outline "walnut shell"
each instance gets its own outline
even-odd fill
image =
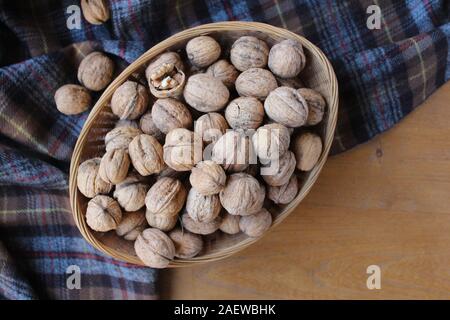
[[[186,213],[185,212],[182,216],[182,224],[185,229],[193,233],[197,234],[206,235],[211,234],[218,230],[220,226],[222,219],[220,215],[216,217],[213,221],[205,222],[199,222],[194,220]]]
[[[306,123],[306,125],[310,126],[318,124],[322,121],[325,110],[326,103],[324,99],[321,94],[314,90],[306,88],[301,88],[297,90],[307,103],[308,107],[308,117]]]
[[[108,132],[105,137],[105,141],[106,151],[117,149],[124,149],[128,151],[129,145],[134,138],[138,135],[142,133],[139,129],[129,126],[120,126],[122,127],[117,127]]]
[[[116,184],[122,181],[126,178],[129,169],[130,163],[130,159],[127,151],[123,149],[114,149],[105,153],[101,160],[99,167],[99,174],[102,179],[107,182],[112,184]]]
[[[91,199],[88,203],[86,211],[86,221],[89,227],[93,230],[101,232],[105,232],[116,229],[121,221],[122,217],[122,212],[118,204],[115,200],[110,197],[103,195],[98,195]]]
[[[147,221],[150,226],[166,232],[172,230],[175,226],[178,220],[178,215],[170,216],[166,216],[158,214],[150,213],[152,212],[147,211],[145,216]]]
[[[152,136],[144,134],[140,134],[133,139],[129,145],[129,154],[134,168],[143,176],[147,176],[152,174],[157,173],[164,169],[165,165],[163,158],[163,149],[160,143]]]
[[[143,133],[150,135],[156,138],[160,143],[164,142],[165,135],[158,129],[153,120],[151,111],[147,111],[146,113],[141,116],[139,123],[139,127]]]
[[[231,64],[227,60],[223,59],[218,61],[213,64],[207,69],[206,73],[222,81],[223,84],[229,88],[229,89],[233,87],[236,80],[239,74],[238,70]]]
[[[269,94],[264,103],[264,108],[268,117],[275,121],[288,127],[299,127],[304,125],[308,117],[308,106],[304,98],[295,89],[287,87],[279,87]]]
[[[134,128],[139,129],[139,125],[137,121],[135,120],[121,119],[117,121],[114,128],[123,127],[130,127]]]
[[[165,64],[171,64],[178,68],[180,70],[184,71],[184,66],[182,61],[179,55],[175,52],[166,52],[159,55],[152,60],[148,66],[145,71],[146,78],[149,83],[151,82],[151,76]]]
[[[129,212],[136,211],[142,208],[145,204],[145,198],[146,194],[150,187],[149,186],[144,178],[135,172],[131,172],[123,181],[119,183],[115,186],[115,190],[113,194],[114,198],[118,201],[120,205],[124,210]]]
[[[107,56],[101,52],[92,52],[85,57],[81,62],[78,69],[78,75],[77,73],[78,80],[83,86],[90,90],[95,91],[99,91],[104,89],[112,81],[114,72],[114,62]]]
[[[295,77],[304,69],[306,62],[305,54],[304,54],[302,45],[298,42],[290,39],[279,42],[270,49],[268,60],[268,67],[273,73],[275,75],[282,78],[291,78]]]
[[[237,91],[240,96],[248,96],[255,97],[263,101],[269,94],[269,93],[277,88],[277,82],[275,78],[271,72],[265,69],[257,68],[251,68],[241,73],[236,80],[235,86]]]
[[[80,192],[85,196],[89,198],[92,198],[97,195],[102,193],[106,194],[110,192],[112,188],[112,185],[101,178],[99,174],[99,169],[101,158],[94,158],[85,161],[81,163],[78,169],[77,178],[77,185]]]
[[[190,171],[195,164],[202,160],[202,141],[200,137],[192,131],[182,128],[176,128],[169,132],[166,137],[166,141],[164,145],[164,161],[168,166],[177,171]]]
[[[146,265],[153,268],[164,268],[168,266],[170,262],[174,258],[175,254],[175,248],[173,243],[171,239],[163,232],[157,229],[153,228],[148,228],[138,235],[134,245],[135,251],[137,255],[142,261]]]
[[[145,201],[147,209],[147,214],[155,214],[168,217],[177,215],[184,205],[187,196],[187,192],[183,184],[179,180],[168,177],[164,177],[159,180],[151,187],[146,196]]]
[[[251,68],[264,68],[267,64],[269,52],[269,48],[264,41],[252,36],[243,36],[236,40],[233,44],[230,53],[230,58],[231,62],[239,71],[243,71],[247,70]]]
[[[158,99],[153,105],[151,113],[152,113],[152,118],[154,123],[159,130],[165,134],[166,134],[173,129],[178,128],[186,128],[188,129],[192,127],[192,116],[190,112],[186,106],[180,101],[172,98],[167,98],[163,99]]]
[[[116,115],[121,119],[128,119],[133,120],[138,118],[147,110],[149,102],[149,95],[146,88],[142,85],[137,82],[131,81],[126,81],[117,88],[112,96],[111,102],[111,106],[112,112]]]
[[[137,236],[146,228],[147,224],[145,217],[145,214],[143,210],[138,210],[140,211],[128,212],[123,214],[122,219],[120,223],[115,230],[117,235],[124,238],[125,240],[132,241],[136,240]]]
[[[255,214],[257,212],[262,208],[265,196],[265,188],[259,183],[257,179],[250,175],[245,173],[237,173],[229,176],[225,187],[219,194],[222,206],[227,210],[227,212],[233,215],[239,215],[243,216]]]
[[[230,126],[234,129],[255,129],[259,127],[263,122],[264,116],[264,109],[263,105],[257,98],[251,97],[238,97],[230,102],[226,108],[225,113],[225,117]]]
[[[267,197],[271,200],[276,204],[288,204],[294,200],[297,194],[299,189],[298,184],[298,178],[294,173],[290,178],[288,182],[280,186],[268,186],[267,193]]]
[[[160,98],[164,98],[173,97],[177,98],[181,96],[184,86],[186,82],[186,78],[185,74],[182,69],[173,64],[164,64],[159,67],[160,68],[155,70],[153,74],[149,74],[148,80],[150,91],[155,97]]]
[[[201,236],[178,228],[173,230],[169,234],[169,236],[173,242],[175,246],[176,251],[175,256],[179,258],[186,259],[192,258],[196,256],[202,250],[203,246],[203,241]]]
[[[199,36],[192,39],[187,43],[186,48],[186,53],[190,62],[195,66],[199,68],[203,68],[207,67],[216,61],[220,56],[221,52],[221,48],[218,42],[213,38],[209,36]]]
[[[226,175],[222,167],[214,162],[210,160],[206,160],[198,163],[192,170],[189,180],[192,186],[195,190],[201,194],[206,195],[211,195],[219,193],[224,187],[226,182]]]
[[[259,237],[263,235],[270,227],[272,223],[272,217],[270,213],[267,209],[263,208],[255,214],[248,216],[241,217],[239,222],[240,230],[250,237]]]
[[[110,16],[110,12],[108,4],[106,0],[81,0],[81,7],[83,15],[88,22],[95,25],[100,25],[109,20]]]
[[[302,80],[298,77],[291,78],[285,79],[278,77],[276,77],[278,85],[280,86],[284,86],[289,87],[296,89],[303,88],[305,87],[305,85]]]
[[[321,139],[318,135],[311,133],[304,133],[294,138],[293,144],[293,150],[296,158],[297,164],[297,168],[302,171],[308,171],[312,170],[318,161],[322,152],[322,143]]]
[[[253,146],[255,151],[259,158],[264,159],[277,159],[281,157],[288,149],[290,144],[290,135],[289,131],[286,127],[282,125],[277,123],[267,124],[263,126],[258,128],[256,132],[252,137]]]
[[[203,115],[198,118],[195,122],[195,127],[194,131],[201,137],[204,142],[214,142],[218,140],[226,131],[229,127],[227,122],[225,118],[219,113],[212,112]]]
[[[173,169],[168,166],[167,166],[160,172],[159,172],[156,178],[158,180],[164,177],[169,177],[178,179],[183,180],[184,176],[186,173],[187,172],[177,171]]]
[[[68,115],[73,115],[81,113],[85,111],[91,106],[92,100],[89,91],[83,87],[78,85],[72,84],[66,84],[57,89],[54,96],[55,103],[58,110],[62,113]]]
[[[296,163],[295,156],[291,151],[287,151],[278,159],[271,160],[270,162],[263,164],[261,171],[261,175],[264,180],[268,185],[273,186],[280,186],[288,182],[296,167]]]
[[[230,130],[222,136],[219,139],[213,146],[211,159],[215,162],[222,165],[225,170],[232,172],[237,172],[245,170],[249,165],[251,163],[256,163],[256,158],[250,138],[240,131]]]
[[[201,73],[190,76],[188,79],[183,93],[186,101],[191,107],[201,112],[211,112],[220,110],[224,108],[228,101],[230,94],[226,86],[218,79],[210,75]]]
[[[220,202],[218,194],[210,195],[203,195],[195,190],[194,188],[191,188],[188,193],[186,204],[186,211],[193,220],[197,222],[209,222],[214,220],[220,213],[222,208]]]
[[[241,216],[237,215],[233,215],[226,213],[223,217],[222,222],[219,229],[223,232],[227,234],[232,234],[230,235],[236,234],[240,232],[239,222]]]

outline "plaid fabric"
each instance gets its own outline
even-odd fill
[[[376,0],[335,1],[327,0],[287,1],[281,0],[179,1],[111,0],[112,19],[105,24],[96,27],[82,20],[81,29],[69,30],[66,25],[67,8],[79,1],[0,1],[0,86],[0,295],[5,298],[57,298],[61,299],[84,298],[155,298],[155,274],[153,270],[134,267],[111,259],[94,250],[81,238],[72,221],[67,195],[67,174],[71,151],[87,114],[68,117],[55,112],[53,97],[56,88],[66,83],[76,83],[76,66],[81,56],[94,48],[106,51],[123,61],[131,62],[151,46],[178,31],[204,23],[227,20],[259,21],[282,27],[303,35],[320,47],[330,59],[338,76],[341,102],[338,127],[332,152],[337,153],[355,146],[392,127],[450,78],[450,59],[449,48],[450,30],[448,2],[435,0],[388,1]],[[70,290],[66,288],[67,268],[72,264],[81,268],[82,290]],[[373,4],[381,8],[381,29],[369,30],[366,25],[368,6]]]

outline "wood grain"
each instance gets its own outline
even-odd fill
[[[162,298],[185,299],[390,299],[422,298],[450,299],[450,83],[447,83],[428,99],[425,103],[393,129],[379,136],[370,142],[344,154],[330,158],[312,191],[297,209],[282,223],[261,240],[237,255],[222,261],[194,267],[163,271],[160,283]],[[368,290],[366,286],[366,268],[371,264],[380,265],[382,274],[380,290]]]

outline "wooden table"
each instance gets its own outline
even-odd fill
[[[225,260],[190,268],[163,271],[160,285],[163,298],[190,299],[331,299],[426,298],[450,299],[450,86],[449,82],[432,95],[425,103],[394,128],[368,143],[343,154],[330,158],[310,194],[286,220],[254,245],[234,256]],[[366,285],[368,275],[366,271],[369,265],[378,265],[381,270],[381,290],[369,290]]]

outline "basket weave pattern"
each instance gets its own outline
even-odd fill
[[[309,172],[302,176],[298,195],[290,204],[280,207],[267,207],[273,216],[273,228],[291,213],[307,194],[315,182],[325,162],[332,143],[337,119],[338,101],[338,87],[336,78],[331,65],[323,53],[319,49],[306,39],[287,30],[256,22],[222,22],[199,26],[176,34],[154,46],[125,69],[106,89],[93,108],[80,134],[73,153],[71,161],[69,186],[70,198],[74,220],[85,239],[98,249],[114,258],[138,265],[143,265],[139,258],[134,253],[133,243],[120,238],[113,232],[103,234],[91,230],[86,224],[85,215],[88,200],[77,189],[76,181],[78,166],[82,161],[97,156],[101,156],[105,152],[104,139],[105,134],[114,127],[117,118],[113,115],[109,106],[109,102],[115,90],[125,81],[136,72],[142,72],[152,58],[165,51],[174,51],[184,48],[186,43],[192,38],[201,35],[210,35],[220,42],[223,48],[229,48],[236,39],[244,35],[253,35],[266,41],[270,46],[284,39],[294,39],[303,45],[307,61],[306,67],[300,74],[302,80],[306,86],[320,92],[324,97],[327,103],[327,109],[322,123],[316,133],[321,135],[324,148],[321,156],[316,166]],[[222,259],[231,255],[243,249],[259,239],[250,238],[242,233],[235,235],[229,235],[221,233],[216,233],[205,238],[204,250],[197,256],[190,259],[177,259],[171,262],[169,267],[187,266],[192,264]]]

